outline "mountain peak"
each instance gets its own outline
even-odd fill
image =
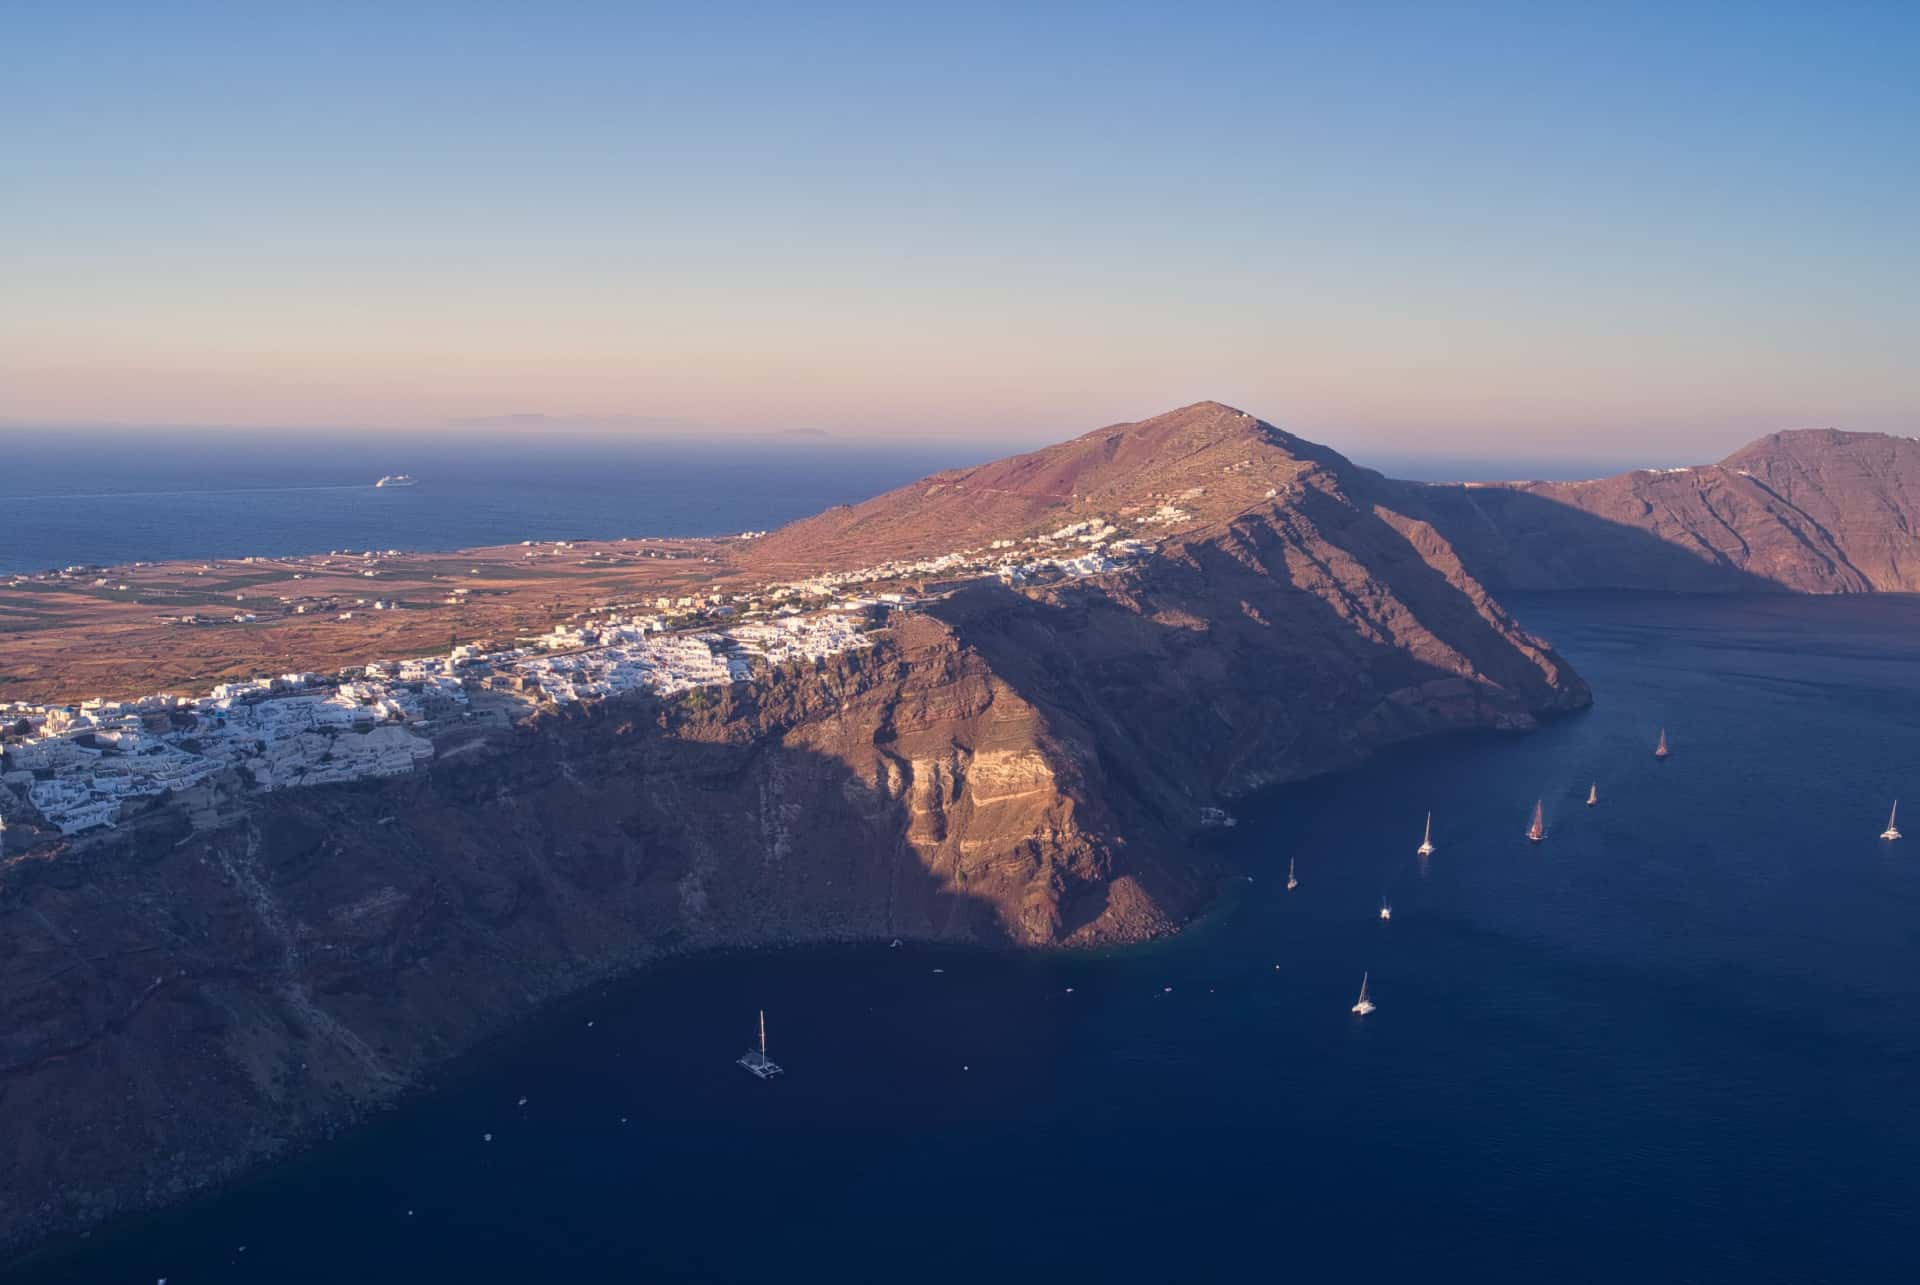
[[[1038,450],[932,476],[855,506],[834,510],[786,527],[762,541],[756,553],[772,563],[862,565],[890,559],[928,556],[1097,518],[1113,521],[1152,515],[1155,532],[1173,534],[1247,510],[1316,469],[1345,470],[1347,462],[1333,451],[1299,439],[1239,409],[1214,401],[1202,401],[1142,420],[1112,424]]]
[[[1254,439],[1271,440],[1288,438],[1280,430],[1242,410],[1217,401],[1207,400],[1174,409],[1146,419],[1109,425],[1045,450],[1057,450],[1070,447],[1076,442],[1118,435],[1146,440],[1159,445],[1194,437],[1213,440]]]
[[[1139,423],[1152,423],[1165,420],[1177,420],[1232,419],[1252,423],[1258,423],[1255,417],[1241,409],[1216,400],[1207,399],[1170,410]]]
[[[1720,462],[1723,468],[1752,468],[1762,462],[1786,458],[1806,460],[1830,454],[1875,454],[1912,451],[1920,448],[1915,439],[1874,432],[1847,431],[1828,427],[1782,430],[1763,436],[1738,449]]]

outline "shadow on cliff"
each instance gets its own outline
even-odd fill
[[[1420,528],[1421,515],[1389,506],[1392,496],[1376,496],[1363,487],[1350,506],[1320,491],[1308,491],[1297,506],[1301,517],[1363,570],[1365,585],[1383,585],[1412,611],[1421,631],[1514,697],[1531,714],[1546,714],[1583,706],[1591,700],[1589,688],[1547,642],[1522,632],[1460,555],[1457,546],[1430,522]],[[1446,677],[1454,675],[1453,664],[1433,665],[1430,650],[1414,633],[1406,647]],[[1457,582],[1445,570],[1456,561],[1473,583]],[[1401,525],[1386,519],[1375,505],[1383,506]]]
[[[999,943],[1011,940],[992,903],[931,870],[909,840],[908,804],[837,756],[784,741],[779,731],[804,716],[791,706],[806,683],[857,683],[870,658],[856,653],[835,660],[832,673],[814,670],[689,701],[633,699],[551,712],[516,737],[511,765],[435,768],[420,793],[434,828],[450,831],[435,846],[502,853],[500,870],[464,872],[479,911],[504,920],[529,915],[580,954],[596,955],[638,942],[657,951],[840,938],[922,937]],[[419,832],[429,816],[414,809],[409,828]]]
[[[1614,521],[1533,493],[1500,486],[1433,485],[1381,479],[1390,503],[1429,522],[1456,550],[1468,572],[1493,592],[1613,589],[1676,592],[1762,593],[1792,592],[1790,587],[1738,567],[1711,550],[1674,544],[1643,528]]]
[[[947,850],[933,870],[924,822],[905,797],[925,760],[892,744],[893,714],[850,715],[888,650],[844,655],[801,675],[779,675],[699,700],[631,700],[552,712],[516,741],[517,807],[478,826],[455,815],[437,820],[480,851],[509,841],[528,863],[511,889],[474,872],[486,905],[509,904],[551,918],[554,933],[611,950],[610,931],[672,946],[837,936],[907,936],[999,941],[1068,938],[1111,911],[1114,880],[1126,875],[1176,923],[1210,900],[1218,873],[1189,848],[1210,807],[1253,788],[1354,765],[1376,748],[1459,728],[1509,725],[1585,705],[1590,695],[1569,664],[1522,633],[1476,586],[1449,576],[1455,554],[1471,574],[1475,558],[1418,499],[1425,490],[1355,470],[1343,479],[1352,499],[1310,486],[1285,504],[1251,511],[1202,538],[1178,543],[1137,573],[1023,594],[993,582],[969,584],[923,608],[1002,685],[1043,715],[1066,823],[1098,841],[1112,868],[1095,878],[1050,835],[981,830],[960,843],[1005,873],[991,890],[965,887],[966,863]],[[846,757],[788,742],[784,730],[839,719]],[[620,918],[545,895],[574,887],[626,909]],[[985,724],[959,729],[953,748],[964,758],[982,748]],[[1026,871],[1036,899],[1057,901],[1057,925],[1016,891]],[[1620,529],[1615,539],[1685,557],[1644,533]],[[432,771],[455,791],[463,788],[463,770],[447,764]],[[965,663],[935,648],[916,662],[938,668]]]
[[[0,1202],[0,1243],[152,1202],[158,1174],[221,1177],[254,1156],[236,1137],[309,1138],[430,1068],[588,983],[671,953],[834,939],[916,937],[998,944],[1011,940],[991,901],[935,875],[907,842],[906,806],[829,754],[749,738],[705,740],[662,734],[662,719],[695,734],[761,716],[739,693],[690,711],[643,699],[550,713],[488,752],[461,755],[407,776],[256,796],[223,827],[195,832],[173,811],[155,810],[79,851],[11,862],[0,875],[0,913],[8,927],[0,974],[10,1033],[0,1044],[0,1098],[10,1107],[1,1130],[17,1191],[85,1192],[85,1202]],[[154,1151],[108,1153],[70,1139],[147,1139]],[[845,658],[827,679],[857,683],[871,657]]]
[[[1208,538],[1177,547],[1133,574],[1022,593],[994,583],[969,584],[925,609],[955,630],[1019,696],[1043,711],[1082,756],[1116,833],[1126,836],[1124,861],[1149,889],[1177,904],[1196,895],[1182,853],[1210,807],[1254,788],[1352,766],[1374,749],[1433,733],[1514,723],[1587,704],[1587,687],[1563,660],[1510,627],[1498,608],[1454,583],[1414,546],[1420,532],[1403,533],[1367,507],[1311,490],[1295,504],[1244,515]]]

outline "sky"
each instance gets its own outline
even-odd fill
[[[0,44],[0,422],[409,427],[527,413],[634,433],[657,421],[748,433],[819,427],[835,434],[1036,443],[1212,397],[1350,451],[1711,458],[1758,434],[1796,425],[1920,432],[1920,4],[913,4],[568,3],[94,4],[72,1],[11,8]]]

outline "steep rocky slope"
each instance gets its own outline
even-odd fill
[[[1109,573],[1024,588],[976,580],[884,618],[869,647],[668,702],[642,695],[538,714],[502,736],[463,740],[411,777],[262,795],[216,780],[105,835],[11,854],[0,868],[0,1136],[12,1164],[0,1196],[0,1236],[12,1241],[167,1199],[275,1154],[396,1093],[435,1065],[588,980],[673,951],[842,937],[931,937],[1040,946],[1139,940],[1176,929],[1211,897],[1219,874],[1190,837],[1243,790],[1335,768],[1393,742],[1454,728],[1528,726],[1536,715],[1584,705],[1587,688],[1549,649],[1514,625],[1397,485],[1234,410],[1209,403],[907,489],[776,532],[754,554],[767,567],[816,567],[928,553],[1041,527],[1113,517],[1151,531],[1153,552]]]
[[[1219,403],[1204,402],[1140,422],[1109,426],[1043,449],[970,468],[942,472],[859,504],[836,507],[783,528],[758,544],[747,564],[786,570],[865,565],[883,559],[919,557],[1098,516],[1142,519],[1156,532],[1192,531],[1278,498],[1270,493],[1312,474],[1325,484],[1365,474],[1335,453]]]
[[[1451,541],[1473,574],[1496,591],[1602,588],[1702,591],[1784,590],[1819,593],[1920,590],[1920,441],[1879,434],[1802,430],[1772,434],[1711,465],[1685,469],[1643,470],[1585,482],[1407,486],[1401,503],[1427,517]]]

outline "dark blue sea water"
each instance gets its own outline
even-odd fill
[[[93,1240],[17,1276],[35,1282],[761,1281],[766,1280],[1908,1281],[1919,1223],[1910,1186],[1920,1142],[1920,839],[1875,841],[1896,792],[1920,801],[1920,601],[1557,597],[1516,600],[1523,621],[1554,639],[1597,688],[1596,707],[1527,736],[1464,738],[1382,758],[1363,770],[1274,792],[1242,807],[1230,854],[1252,875],[1209,920],[1166,944],[1095,958],[880,946],[694,958],[604,988],[446,1076],[435,1093],[253,1183]],[[732,1065],[763,1006],[786,1078],[763,1085]],[[1544,798],[1551,835],[1536,847],[1521,837],[1534,798]],[[1412,854],[1429,807],[1439,850],[1424,870]],[[1379,1009],[1363,1021],[1347,1011],[1368,969]],[[1649,754],[1663,724],[1675,749],[1663,764]],[[1282,888],[1290,856],[1302,886]]]
[[[715,442],[552,435],[403,435],[72,430],[62,431],[0,431],[0,574],[72,564],[308,553],[337,548],[446,549],[541,539],[713,534],[772,527],[830,505],[857,501],[942,468],[980,462],[992,448],[955,443],[874,447],[781,439]],[[371,484],[392,472],[412,474],[416,487],[377,489]]]

